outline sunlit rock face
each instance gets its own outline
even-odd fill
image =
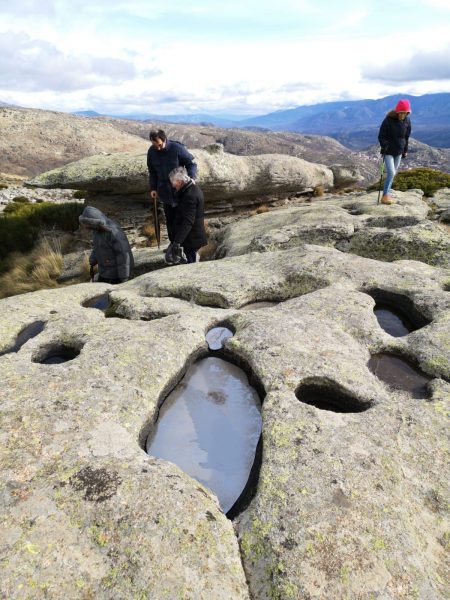
[[[256,156],[238,156],[221,151],[192,150],[199,168],[198,183],[204,192],[207,207],[217,201],[243,196],[267,196],[294,193],[320,185],[330,189],[333,185],[333,172],[325,165],[313,163],[296,157],[276,154],[264,154]],[[39,175],[28,182],[32,186],[47,188],[55,187],[81,189],[97,192],[120,194],[141,194],[148,193],[148,174],[145,154],[127,153],[92,156]]]
[[[46,322],[45,328],[15,351],[1,356],[2,448],[0,478],[2,485],[2,591],[6,597],[34,597],[37,590],[54,590],[66,598],[79,598],[81,582],[85,597],[102,598],[300,598],[327,600],[358,598],[448,600],[445,581],[450,459],[446,449],[450,408],[450,274],[447,268],[412,259],[408,245],[385,261],[348,252],[352,233],[380,227],[395,233],[422,225],[428,209],[418,193],[404,193],[392,207],[376,206],[376,193],[331,200],[330,209],[343,217],[333,232],[318,228],[319,244],[304,241],[289,212],[284,223],[273,210],[274,233],[260,214],[249,220],[247,230],[238,222],[221,241],[227,250],[222,260],[172,267],[149,273],[119,286],[85,284],[10,298],[0,302],[0,352],[11,347],[24,327],[36,321]],[[180,383],[190,367],[209,353],[243,367],[261,401],[262,448],[259,473],[251,499],[231,523],[214,493],[171,461],[146,454],[145,444],[169,393]],[[388,354],[408,361],[428,378],[425,397],[383,380],[368,367],[372,355]],[[397,298],[424,318],[419,328],[397,338],[381,327],[375,313],[375,291]],[[45,365],[33,360],[58,344],[78,348],[80,354],[66,363]],[[84,307],[84,301],[107,292],[118,318],[106,319],[102,312]],[[217,351],[208,349],[207,331],[225,325],[234,333]],[[221,395],[213,395],[205,412],[206,434],[221,438],[208,409],[221,409]],[[260,301],[278,303],[259,310],[241,308]],[[312,237],[314,219],[311,213],[303,223]]]

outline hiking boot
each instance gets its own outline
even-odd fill
[[[381,201],[382,205],[383,204],[389,205],[394,203],[394,201],[391,197],[387,195],[383,195]]]

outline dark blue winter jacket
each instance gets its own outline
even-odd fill
[[[183,165],[192,179],[195,179],[197,172],[197,167],[194,156],[188,152],[187,148],[182,143],[172,140],[167,140],[164,148],[159,150],[150,145],[147,156],[147,164],[149,172],[150,186],[150,191],[157,191],[159,197],[163,202],[175,207],[177,203],[174,195],[174,191],[171,185],[168,177],[170,172],[175,168]]]
[[[408,152],[408,144],[411,131],[411,123],[409,117],[407,117],[403,120],[399,120],[397,113],[394,111],[390,111],[383,121],[380,127],[378,139],[381,146],[381,150],[382,154],[386,154],[394,156],[405,154]]]

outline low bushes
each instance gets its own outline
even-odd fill
[[[437,190],[446,187],[450,187],[450,175],[446,173],[428,168],[416,168],[406,171],[402,171],[398,172],[394,179],[393,188],[400,191],[405,191],[409,189],[421,189],[426,197],[432,197]]]
[[[78,218],[84,208],[83,204],[75,203],[54,204],[49,202],[34,204],[14,202],[6,206],[3,213],[0,217],[0,260],[3,261],[12,252],[29,252],[33,247],[42,229],[57,229],[65,231],[75,231],[79,225]]]

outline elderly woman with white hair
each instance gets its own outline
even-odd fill
[[[173,241],[167,249],[165,258],[168,264],[175,264],[182,261],[180,249],[183,249],[186,258],[186,262],[192,263],[197,261],[197,253],[200,248],[208,243],[204,223],[204,203],[203,194],[200,188],[189,176],[185,167],[181,166],[172,170],[169,174],[169,179],[171,184],[175,191],[175,196],[177,203],[177,212],[174,227],[174,237]]]

